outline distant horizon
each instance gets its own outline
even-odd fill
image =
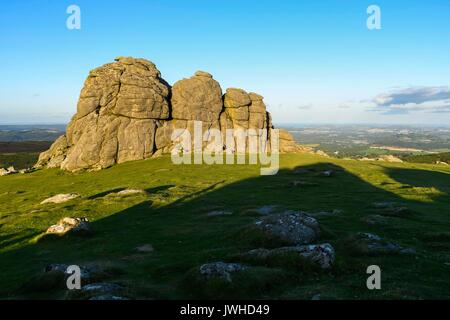
[[[321,123],[292,123],[274,122],[275,129],[278,127],[288,127],[297,128],[303,127],[326,126],[343,127],[352,126],[364,126],[391,127],[404,127],[419,128],[423,127],[428,128],[450,128],[450,124],[418,124],[420,123],[412,124],[403,124],[399,123],[395,124],[369,123],[329,123],[325,122]],[[31,127],[35,126],[38,127],[52,127],[50,126],[67,127],[68,123],[11,123],[0,123],[0,130],[5,130],[1,127],[22,127],[20,126]]]
[[[147,59],[155,63],[163,78],[170,84],[193,75],[198,69],[212,73],[223,89],[236,87],[261,94],[276,123],[297,122],[319,124],[324,123],[411,124],[432,125],[450,123],[450,67],[448,63],[450,30],[450,1],[434,0],[420,2],[379,0],[375,4],[381,12],[379,29],[368,28],[370,6],[375,3],[368,0],[287,1],[247,0],[188,1],[184,0],[150,1],[131,0],[112,4],[105,0],[77,0],[75,4],[80,10],[80,29],[67,28],[69,1],[50,1],[28,0],[3,3],[0,14],[0,43],[4,49],[0,51],[0,59],[7,62],[0,79],[0,123],[59,123],[68,121],[74,113],[81,88],[90,70],[111,62],[118,56],[130,56]]]

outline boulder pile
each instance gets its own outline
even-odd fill
[[[119,57],[113,62],[92,70],[86,80],[80,94],[76,112],[67,127],[66,134],[58,138],[51,147],[40,155],[36,168],[60,168],[68,171],[97,170],[128,161],[145,159],[157,155],[170,152],[173,148],[172,135],[175,129],[187,129],[191,132],[195,121],[202,121],[203,131],[214,128],[224,133],[226,129],[254,129],[254,135],[266,135],[262,138],[269,142],[270,133],[273,128],[271,118],[261,95],[254,93],[248,93],[242,89],[230,88],[223,94],[220,84],[208,72],[198,71],[190,78],[178,81],[171,87],[161,76],[160,72],[153,63],[147,60],[128,57]],[[306,151],[296,144],[292,136],[284,130],[280,134],[279,152],[297,152]],[[236,151],[234,145],[219,145],[220,149]]]

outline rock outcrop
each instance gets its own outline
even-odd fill
[[[308,244],[318,239],[320,235],[320,228],[316,219],[300,211],[286,211],[286,212],[274,215],[270,215],[255,222],[256,228],[264,232],[269,238],[278,239],[289,244],[294,245]]]
[[[66,134],[57,139],[48,151],[41,153],[35,168],[59,168],[70,171],[103,169],[122,162],[145,159],[152,156],[170,152],[173,147],[172,133],[177,129],[187,129],[193,133],[194,121],[202,121],[203,133],[209,129],[219,129],[222,133],[227,129],[254,129],[254,135],[263,136],[262,141],[269,141],[270,132],[273,128],[270,115],[267,111],[261,95],[234,88],[227,89],[224,96],[219,83],[208,72],[198,71],[191,78],[178,81],[172,87],[162,79],[159,71],[153,63],[147,60],[128,57],[119,57],[112,63],[106,64],[91,71],[81,91],[76,113],[67,127]],[[280,152],[298,152],[305,151],[295,143],[291,135],[284,131],[280,133]],[[237,151],[234,145],[227,145],[223,142],[215,146],[219,149]],[[259,129],[267,129],[267,132],[260,132]],[[182,150],[187,153],[193,150]]]
[[[14,167],[10,166],[12,167],[6,168],[8,169],[0,168],[0,176],[4,176],[13,174],[17,173],[17,172]]]
[[[56,225],[53,225],[48,228],[46,232],[48,234],[52,234],[63,235],[67,233],[80,234],[86,234],[90,232],[89,222],[87,218],[79,218],[65,217],[59,221]]]

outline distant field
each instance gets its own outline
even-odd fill
[[[433,164],[438,162],[442,162],[449,163],[450,165],[450,152],[446,152],[448,153],[433,154],[427,155],[418,155],[406,157],[403,160],[407,162],[418,163],[424,163]]]
[[[10,126],[0,125],[0,141],[7,142],[14,141],[18,141],[22,142],[27,141],[53,141],[63,134],[65,130],[63,125],[46,126],[42,125],[42,126],[37,125],[33,126]]]
[[[51,141],[17,141],[13,142],[0,142],[0,168],[6,168],[13,165],[17,169],[23,169],[31,167],[35,164],[37,160],[40,153],[48,149],[52,143]]]

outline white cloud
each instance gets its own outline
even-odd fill
[[[412,87],[400,89],[377,95],[372,101],[371,111],[381,112],[384,114],[405,114],[413,112],[450,113],[450,87],[446,86],[435,86],[433,87]]]

